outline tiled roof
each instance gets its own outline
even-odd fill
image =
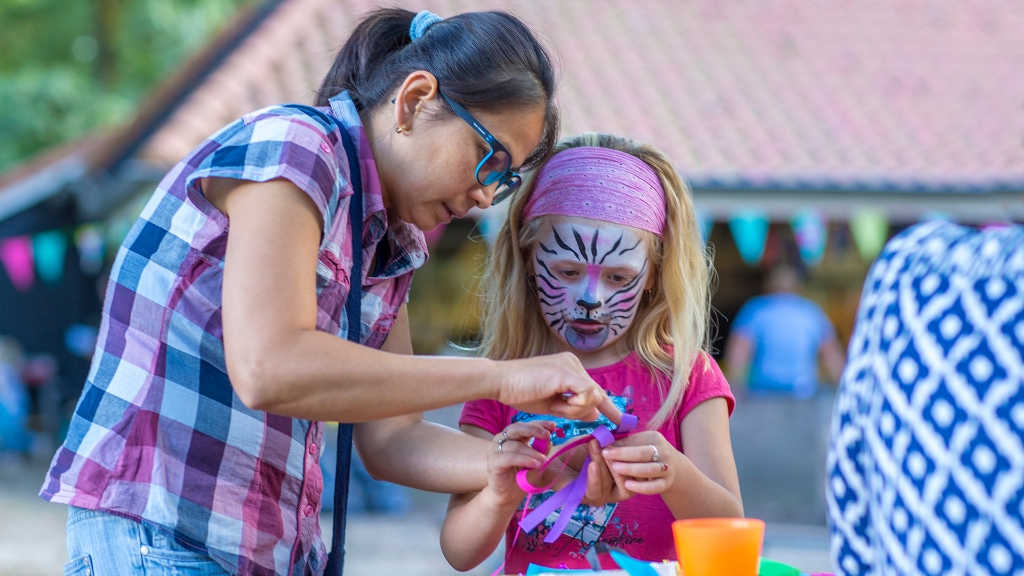
[[[566,133],[597,129],[642,138],[664,149],[697,188],[816,190],[894,190],[971,191],[1024,190],[1024,3],[998,0],[772,0],[685,1],[662,0],[419,0],[402,4],[447,16],[474,9],[505,8],[524,18],[546,38],[561,62],[560,100]],[[138,142],[138,159],[171,164],[219,127],[256,108],[288,101],[308,102],[357,16],[379,3],[373,0],[281,0],[280,6],[200,81],[167,86],[183,93],[179,104],[146,139]]]

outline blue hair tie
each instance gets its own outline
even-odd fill
[[[429,28],[436,23],[442,21],[441,17],[427,10],[422,10],[413,19],[410,25],[409,34],[413,43],[422,38]]]

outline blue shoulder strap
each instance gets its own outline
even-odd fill
[[[286,106],[298,109],[311,116],[328,129],[329,136],[337,129],[347,155],[351,184],[353,191],[349,206],[350,233],[352,250],[352,268],[350,272],[350,287],[345,306],[348,327],[347,339],[357,344],[361,343],[361,318],[362,272],[363,192],[358,152],[346,128],[330,116],[310,106],[293,104]],[[342,576],[345,552],[344,546],[351,459],[353,424],[339,423],[338,446],[334,493],[333,538],[324,576]]]

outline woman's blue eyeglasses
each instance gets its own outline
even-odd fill
[[[507,198],[521,186],[522,182],[521,176],[511,169],[512,161],[509,151],[462,106],[439,91],[440,94],[456,114],[470,125],[484,140],[490,146],[490,150],[479,163],[476,168],[475,176],[478,183],[487,186],[497,183],[498,185],[491,204],[496,204]]]

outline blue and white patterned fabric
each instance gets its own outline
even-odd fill
[[[840,574],[1024,574],[1024,277],[1024,228],[1017,226],[980,231],[945,223],[915,225],[889,242],[867,278],[834,415],[829,456],[827,496],[833,566]]]

